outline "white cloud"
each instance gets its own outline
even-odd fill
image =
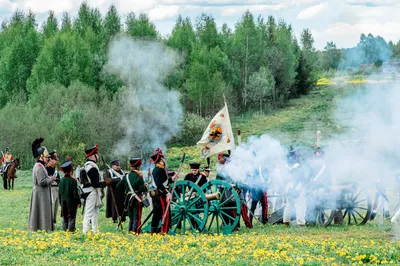
[[[283,6],[280,4],[276,5],[256,5],[242,6],[238,6],[226,7],[221,10],[221,16],[225,17],[232,16],[241,16],[242,14],[248,10],[251,12],[255,13],[259,13],[267,11],[277,11],[283,9]]]
[[[328,3],[324,2],[326,3],[321,3],[317,5],[312,6],[305,9],[298,13],[297,18],[297,19],[304,20],[310,19],[314,18],[324,11],[328,10]]]
[[[399,0],[345,0],[346,3],[350,4],[359,5],[376,6],[392,5],[396,5],[399,4]]]
[[[157,6],[149,11],[149,16],[151,20],[155,21],[162,20],[177,16],[179,12],[180,8],[179,6]]]

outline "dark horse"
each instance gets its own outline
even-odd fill
[[[5,171],[5,173],[3,173],[3,181],[4,189],[9,189],[14,188],[14,180],[16,177],[16,170],[20,168],[20,161],[19,159],[15,159],[8,165]],[[8,187],[7,185],[8,182]]]

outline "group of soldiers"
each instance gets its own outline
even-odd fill
[[[168,233],[171,219],[169,205],[173,198],[169,189],[170,185],[179,178],[179,172],[166,170],[166,159],[161,149],[157,148],[150,156],[150,160],[154,165],[149,182],[145,181],[141,172],[142,159],[135,157],[130,158],[130,171],[127,175],[121,169],[120,160],[111,160],[111,167],[101,174],[99,167],[99,150],[97,145],[85,150],[86,160],[84,167],[79,169],[74,176],[74,166],[70,158],[61,164],[60,169],[65,175],[61,178],[57,169],[58,157],[57,152],[50,152],[42,145],[43,139],[39,138],[34,141],[32,145],[33,155],[37,161],[33,169],[33,188],[31,200],[29,219],[29,229],[34,231],[38,230],[51,231],[55,229],[56,219],[59,205],[61,206],[62,226],[63,230],[75,231],[76,215],[79,207],[83,206],[83,226],[82,231],[85,235],[88,231],[98,232],[99,210],[103,205],[104,190],[107,186],[106,199],[106,217],[111,219],[120,226],[129,216],[128,231],[140,234],[142,223],[142,211],[144,206],[150,205],[147,195],[151,198],[152,218],[150,225],[150,233]],[[283,223],[288,226],[294,215],[297,225],[305,226],[307,209],[306,188],[308,182],[321,180],[324,175],[324,182],[328,184],[332,182],[327,174],[326,166],[323,160],[323,152],[318,148],[314,153],[317,172],[310,173],[310,168],[300,162],[299,150],[291,147],[287,157],[287,168],[291,171],[292,179],[287,184],[284,192],[286,199],[283,215]],[[257,205],[261,207],[260,223],[264,224],[268,222],[269,201],[265,187],[252,186],[248,187],[242,184],[236,184],[241,194],[241,216],[246,227],[251,229]],[[191,171],[183,179],[194,183],[201,187],[209,181],[210,167],[206,165],[200,173],[200,163],[192,162],[190,166]],[[229,177],[224,175],[224,165],[229,164],[230,154],[221,153],[218,157],[217,178],[232,183],[236,182]],[[379,203],[385,208],[385,192],[381,188]]]

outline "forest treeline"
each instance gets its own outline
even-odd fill
[[[321,70],[353,68],[356,64],[374,64],[378,66],[393,56],[400,54],[400,44],[387,43],[382,37],[362,34],[358,46],[350,49],[338,49],[333,42],[328,43],[324,51],[317,52],[310,29],[304,29],[297,39],[290,24],[272,16],[256,17],[248,11],[243,14],[232,29],[226,23],[219,27],[211,15],[202,14],[194,21],[187,17],[179,16],[169,36],[161,36],[147,15],[131,13],[122,17],[113,4],[104,16],[96,9],[83,2],[75,19],[65,12],[59,21],[51,11],[45,22],[38,26],[34,13],[17,11],[6,21],[1,24],[0,43],[0,118],[1,129],[0,150],[8,146],[20,157],[29,158],[29,145],[34,138],[41,136],[46,139],[46,145],[68,156],[78,156],[83,153],[84,146],[99,143],[105,153],[112,154],[114,142],[124,137],[119,127],[121,96],[125,84],[116,76],[107,72],[104,66],[107,61],[107,51],[110,40],[123,35],[131,36],[136,39],[160,42],[180,52],[184,59],[180,65],[165,81],[166,88],[180,91],[182,104],[186,115],[182,122],[182,131],[172,142],[192,146],[201,135],[209,117],[215,114],[223,104],[223,94],[226,97],[231,113],[254,112],[266,112],[283,106],[289,99],[305,94],[314,87]],[[356,57],[361,60],[345,61]]]

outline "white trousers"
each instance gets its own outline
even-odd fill
[[[288,198],[285,207],[283,217],[283,222],[290,222],[291,220],[292,215],[295,211],[296,217],[296,221],[298,225],[305,225],[306,209],[306,201],[305,190],[302,186],[296,190],[298,193],[297,197],[292,198]],[[289,183],[288,186],[287,190],[292,189],[293,189],[293,183]]]
[[[82,232],[85,234],[89,233],[90,227],[90,222],[92,225],[92,229],[94,234],[97,233],[98,229],[98,217],[99,213],[98,198],[98,193],[95,188],[88,196],[86,200],[85,207],[83,223],[83,228]]]
[[[59,187],[53,187],[52,185],[51,189],[52,201],[52,220],[55,228],[57,214],[58,210],[59,202]]]
[[[373,211],[373,212],[377,213],[380,208],[382,207],[384,212],[389,211],[389,207],[388,200],[384,197],[381,195],[378,196],[378,197],[376,206],[373,207],[377,207],[371,211]]]

